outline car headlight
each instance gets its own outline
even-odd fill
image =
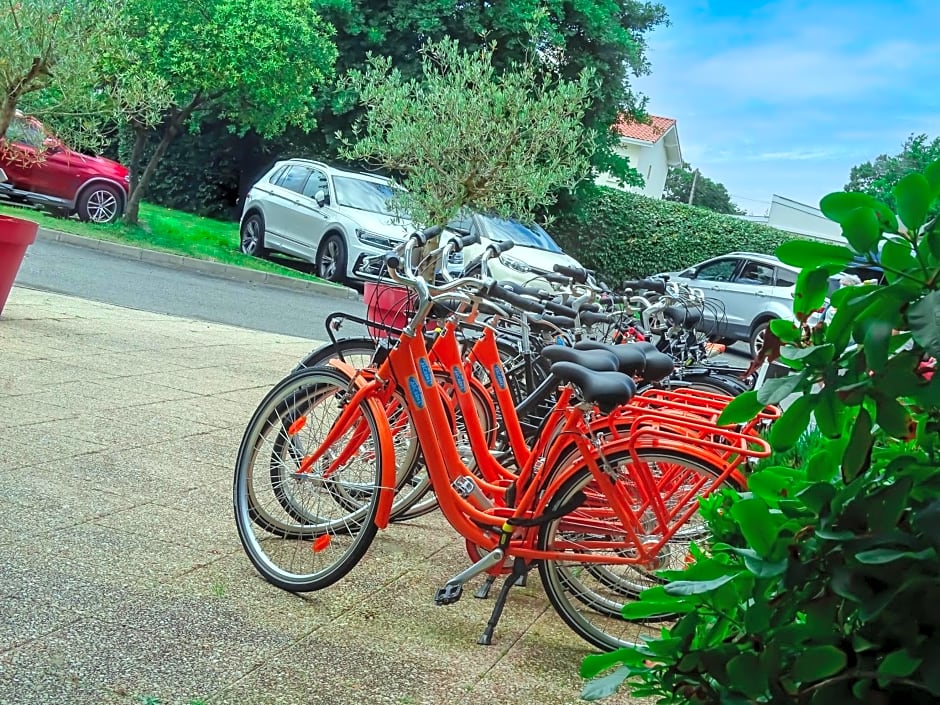
[[[501,262],[511,269],[512,269],[521,273],[530,273],[533,269],[524,261],[503,255],[499,258]]]
[[[371,246],[384,251],[392,249],[400,243],[389,237],[369,231],[361,229],[356,229],[356,235],[358,240],[364,244]]]

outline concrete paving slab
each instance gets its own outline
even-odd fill
[[[0,370],[0,415],[9,420],[0,443],[0,611],[0,705],[103,705],[139,703],[139,696],[157,697],[165,705],[184,705],[194,697],[213,703],[305,705],[309,703],[575,703],[581,686],[576,667],[589,647],[572,634],[550,608],[534,575],[527,588],[514,590],[491,648],[475,644],[493,604],[467,596],[454,606],[438,608],[431,599],[436,588],[470,562],[462,545],[438,514],[382,532],[359,565],[333,587],[307,595],[288,594],[263,581],[244,554],[235,530],[231,504],[231,477],[243,429],[260,399],[315,343],[305,340],[151,314],[28,289],[16,289],[0,320],[0,355],[19,361],[20,375]]]

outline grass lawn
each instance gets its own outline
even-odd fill
[[[105,225],[85,223],[75,218],[57,218],[40,211],[0,203],[0,213],[37,221],[40,227],[103,240],[233,265],[313,281],[323,281],[315,276],[269,261],[248,256],[239,252],[239,239],[238,224],[201,217],[146,203],[140,205],[140,226],[130,226],[121,222]]]

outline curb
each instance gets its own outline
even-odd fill
[[[203,260],[156,250],[152,250],[44,228],[40,228],[36,239],[59,242],[92,250],[97,250],[108,254],[175,269],[180,269],[204,274],[215,277],[306,292],[311,292],[335,298],[351,300],[361,300],[361,296],[355,291],[346,287],[324,284],[207,260]]]

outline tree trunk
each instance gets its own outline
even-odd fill
[[[134,125],[134,143],[132,153],[130,160],[130,188],[132,193],[136,190],[140,181],[140,175],[141,163],[148,133],[146,127],[139,125]]]
[[[14,116],[18,97],[12,96],[7,96],[0,107],[0,137],[4,136]]]
[[[159,163],[172,142],[179,133],[179,127],[175,117],[163,134],[161,140],[140,177],[138,182],[131,192],[124,216],[124,222],[133,225],[137,225],[139,221],[139,208],[143,195],[146,190]]]
[[[172,117],[156,149],[147,164],[136,185],[131,192],[123,218],[125,223],[137,226],[139,219],[139,209],[142,198],[154,174],[159,163],[172,142],[180,133],[184,124],[198,107],[204,102],[205,96],[197,93],[185,108]],[[135,152],[137,147],[136,136],[135,137]]]

